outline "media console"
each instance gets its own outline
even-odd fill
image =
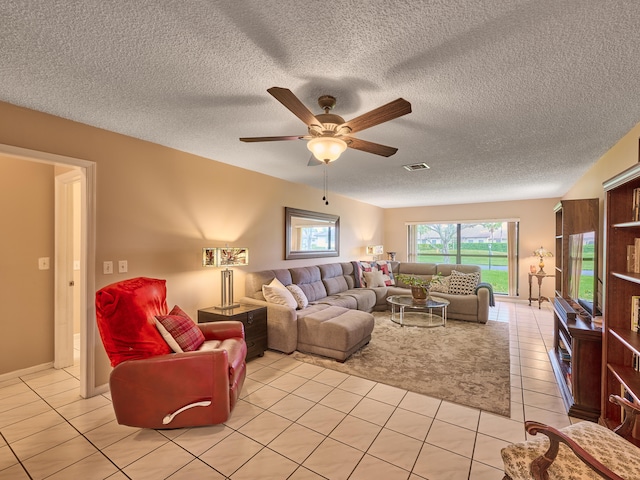
[[[593,421],[597,421],[600,415],[601,375],[602,357],[602,328],[592,323],[591,317],[582,307],[570,300],[557,296],[554,300],[554,347],[548,352],[565,407],[570,416]]]

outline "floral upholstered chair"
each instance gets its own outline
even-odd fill
[[[640,479],[640,449],[630,441],[636,417],[640,412],[640,407],[618,396],[612,395],[609,400],[625,409],[625,421],[613,431],[593,422],[580,422],[559,430],[536,422],[527,421],[524,426],[530,435],[543,434],[547,437],[536,438],[503,448],[501,452],[504,464],[505,475],[504,480],[545,480],[602,479],[623,480]]]

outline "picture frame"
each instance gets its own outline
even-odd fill
[[[332,214],[309,211],[285,206],[285,260],[333,257],[339,256],[340,240],[340,217]]]

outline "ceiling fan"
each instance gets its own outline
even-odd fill
[[[336,98],[330,95],[323,95],[318,98],[318,103],[325,113],[314,115],[289,89],[278,87],[273,87],[266,90],[276,99],[307,125],[308,135],[290,136],[250,137],[239,138],[244,142],[255,142],[296,140],[300,139],[308,140],[307,147],[318,161],[327,164],[337,159],[347,147],[386,157],[393,155],[397,152],[397,148],[391,147],[360,139],[350,136],[354,133],[394,119],[407,114],[411,112],[411,103],[401,98],[397,99],[346,122],[343,118],[335,114],[329,113],[335,106]]]

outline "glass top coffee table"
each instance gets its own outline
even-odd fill
[[[416,302],[411,295],[394,295],[387,298],[387,302],[391,305],[391,311],[390,320],[402,326],[416,326],[427,327],[446,326],[447,316],[447,308],[450,302],[443,298],[431,296],[426,302]]]

